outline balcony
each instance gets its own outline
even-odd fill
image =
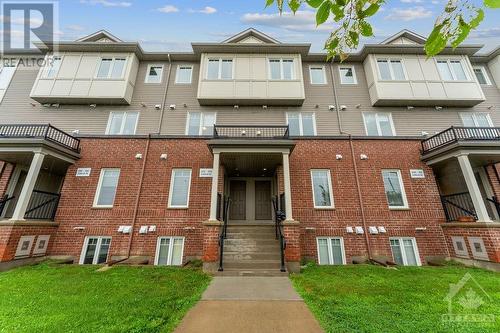
[[[231,126],[216,125],[214,128],[214,139],[250,139],[255,140],[264,139],[289,139],[289,130],[288,126],[254,126],[250,125],[244,126]]]
[[[59,204],[60,194],[37,190],[33,190],[27,209],[24,216],[25,220],[48,220],[53,221]],[[0,201],[0,216],[11,219],[13,210],[15,210],[9,206],[15,206],[17,203],[17,197],[5,195]]]

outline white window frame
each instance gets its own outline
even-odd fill
[[[217,119],[217,112],[205,112],[202,111],[198,112],[188,112],[186,119],[185,134],[185,135],[189,135],[189,127],[191,116],[194,113],[201,113],[200,120],[199,128],[198,135],[202,136],[203,128],[204,119],[207,114],[213,114],[214,116],[214,125],[212,126],[215,126]]]
[[[473,258],[475,259],[488,261],[489,259],[487,251],[482,238],[480,237],[467,237],[472,254]],[[475,242],[479,243],[482,249],[483,253],[480,253],[475,250],[474,244]]]
[[[80,257],[79,264],[82,265],[84,264],[85,256],[87,250],[88,244],[90,238],[95,238],[99,239],[96,245],[96,251],[94,254],[92,265],[97,265],[97,261],[101,250],[102,240],[104,239],[108,239],[110,240],[109,249],[111,249],[112,237],[110,236],[86,236],[84,242],[84,244],[81,251]],[[107,260],[109,257],[110,251],[108,250]]]
[[[467,112],[461,112],[460,115],[461,120],[463,125],[465,126],[464,117],[465,116],[472,116],[475,126],[473,127],[479,127],[478,124],[477,115],[480,114],[486,115],[489,125],[489,127],[494,127],[490,114],[485,112],[473,112],[475,113]]]
[[[162,84],[163,80],[163,76],[165,68],[165,65],[163,64],[148,64],[144,83],[149,84]],[[161,67],[162,69],[161,74],[159,80],[159,82],[150,82],[150,71],[152,67]]]
[[[315,113],[311,112],[287,112],[286,115],[286,122],[288,126],[289,124],[289,115],[292,114],[298,114],[299,116],[299,136],[304,136],[303,127],[303,114],[312,114],[313,126],[313,136],[317,136],[316,119]]]
[[[470,74],[466,66],[461,58],[450,58],[436,57],[438,58],[434,58],[436,68],[442,81],[447,82],[469,82],[471,79]],[[460,64],[463,70],[466,77],[466,79],[464,80],[458,80],[456,76],[456,74],[453,68],[450,64],[451,61],[458,61]],[[452,76],[452,80],[445,80],[442,76],[440,69],[439,71],[438,61],[441,62],[441,61],[445,61]],[[475,75],[473,72],[474,77],[475,79]]]
[[[474,76],[479,84],[482,85],[488,85],[488,86],[492,85],[491,81],[488,74],[485,66],[473,66],[473,72]],[[477,78],[475,71],[477,69],[479,69],[484,77],[486,82],[485,84],[481,84]]]
[[[387,57],[383,58],[377,58],[375,59],[379,81],[390,82],[394,81],[397,82],[408,81],[408,76],[403,58],[390,58],[392,57],[386,58]],[[395,79],[394,73],[391,62],[393,61],[396,62],[396,61],[400,61],[403,71],[404,78],[403,80],[397,79]],[[388,79],[382,79],[381,72],[378,63],[378,61],[387,61],[391,78],[392,79],[386,80]]]
[[[45,58],[45,62],[46,62],[44,69],[43,67],[42,78],[45,79],[56,79],[60,71],[62,64],[64,56],[62,55],[49,55]],[[54,76],[48,76],[49,73],[51,68],[51,58],[60,58],[60,64],[56,71],[55,70]]]
[[[382,133],[379,120],[379,115],[387,115],[389,119],[392,132],[392,136],[396,136],[396,132],[391,112],[363,112],[363,121],[366,135],[369,136],[366,118],[365,114],[375,114],[378,136],[383,136]]]
[[[293,58],[284,57],[280,58],[271,57],[267,59],[268,71],[268,80],[273,81],[292,81],[296,80],[296,78],[295,59]],[[279,61],[280,65],[280,79],[272,79],[271,76],[271,64],[270,66],[271,61]],[[291,79],[284,79],[284,77],[283,64],[284,60],[291,60],[292,62],[292,67]]]
[[[208,57],[206,63],[205,78],[206,80],[217,81],[221,80],[223,81],[234,80],[235,72],[235,63],[234,58],[224,57],[218,57],[220,58],[214,57]],[[212,61],[216,61],[214,60],[218,60],[218,75],[216,79],[209,79],[208,76],[209,62]],[[231,77],[232,78],[226,79],[227,78],[222,78],[222,61],[224,60],[228,61],[230,60],[232,64]]]
[[[116,196],[118,189],[119,184],[119,180],[121,173],[121,169],[119,168],[102,168],[100,172],[98,183],[94,197],[93,206],[93,208],[110,208],[114,207],[114,201],[116,200]],[[117,170],[119,171],[118,180],[116,187],[115,195],[113,199],[113,203],[110,205],[100,205],[98,204],[98,200],[100,193],[102,185],[102,183],[104,179],[104,174],[106,170]]]
[[[192,180],[192,169],[190,168],[173,168],[171,174],[169,193],[168,204],[168,208],[178,209],[182,209],[189,208],[190,196],[190,191]],[[190,173],[189,181],[188,185],[187,196],[186,204],[184,205],[172,205],[171,201],[172,201],[174,184],[175,176],[174,178],[175,171],[189,171]]]
[[[12,73],[12,76],[10,77],[8,82],[5,87],[6,88],[0,88],[0,92],[5,92],[2,94],[0,94],[0,103],[1,103],[5,95],[5,93],[9,88],[12,82],[13,78],[16,73],[19,62],[16,59],[15,63],[14,70]],[[6,66],[3,65],[5,64],[0,64],[0,76]],[[8,66],[9,68],[12,66]]]
[[[352,65],[339,65],[338,68],[340,83],[344,85],[356,85],[358,84],[357,77],[355,69],[356,68]],[[351,69],[353,74],[353,78],[354,82],[353,83],[345,82],[342,81],[343,77],[342,74],[341,69],[346,69],[349,68]]]
[[[469,258],[469,255],[466,243],[464,237],[458,236],[452,236],[451,238],[453,247],[456,255],[458,257],[462,257]],[[462,243],[464,250],[460,250],[458,249],[456,243],[458,242]]]
[[[412,240],[412,245],[414,253],[416,258],[417,266],[421,266],[420,254],[419,253],[417,242],[415,237],[390,237],[389,240],[389,247],[391,248],[391,252],[394,262],[394,255],[392,251],[392,247],[390,243],[390,240],[399,240],[399,245],[402,256],[404,266],[408,266],[407,258],[403,242],[403,240]]]
[[[176,73],[175,84],[184,85],[188,85],[192,84],[192,77],[194,68],[193,65],[187,64],[180,64],[177,66]],[[189,82],[179,82],[179,72],[181,68],[190,68],[190,73]],[[219,70],[219,76],[220,74],[220,68]]]
[[[382,169],[382,184],[384,187],[384,194],[386,198],[389,210],[405,210],[409,209],[409,206],[406,193],[401,171],[400,169]],[[396,172],[397,173],[401,189],[401,193],[403,201],[404,206],[390,206],[386,191],[385,192],[384,175],[384,171],[392,172]]]
[[[108,121],[105,133],[107,135],[134,135],[136,134],[139,121],[140,113],[138,112],[132,111],[134,112],[127,111],[121,112],[113,111],[109,113]],[[125,119],[127,114],[133,114],[133,113],[137,114],[134,130],[134,134],[123,134],[124,126],[125,128],[125,123],[124,119]],[[124,118],[122,118],[122,122],[119,134],[111,134],[109,133],[111,129],[111,121],[114,115],[116,115],[117,114],[122,114]]]
[[[332,239],[336,239],[340,240],[342,255],[342,264],[346,266],[346,257],[345,250],[344,241],[343,237],[328,237],[318,236],[320,237],[316,237],[317,252],[318,262],[319,265],[323,265],[320,261],[320,257],[319,252],[320,254],[319,241],[321,239],[327,239],[328,254],[330,261],[325,265],[334,265],[331,261],[333,258],[333,254],[331,242]]]
[[[183,259],[184,255],[185,239],[185,237],[179,236],[161,236],[157,238],[157,241],[155,255],[154,265],[158,266],[160,250],[160,246],[161,240],[166,239],[170,239],[169,246],[168,256],[167,261],[167,265],[165,266],[175,266],[173,265],[172,264],[172,255],[173,249],[174,239],[182,239],[181,261],[181,264],[178,266],[182,266]]]
[[[310,85],[327,85],[328,83],[326,73],[326,69],[324,65],[311,65],[310,64],[309,69]],[[319,83],[314,83],[312,79],[313,78],[312,73],[312,69],[319,69],[321,68],[323,76],[323,82]]]
[[[122,80],[127,69],[128,61],[128,57],[126,56],[113,56],[105,57],[107,56],[103,56],[99,58],[98,64],[96,67],[96,69],[94,77],[95,80]],[[98,76],[100,67],[104,59],[112,59],[112,62],[107,74],[106,77],[100,77]],[[111,77],[117,59],[123,59],[125,60],[123,68],[121,73],[119,77]]]
[[[318,168],[320,169],[310,169],[311,187],[312,188],[313,204],[315,209],[334,209],[335,207],[334,197],[332,183],[331,174],[331,170],[329,169],[324,169]],[[317,206],[316,204],[314,186],[314,181],[313,172],[316,171],[327,171],[328,175],[327,179],[328,181],[330,199],[331,205],[329,206]]]

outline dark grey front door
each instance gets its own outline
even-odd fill
[[[231,220],[246,220],[246,181],[236,180],[232,180],[230,183],[230,196],[231,200],[230,211],[230,216],[229,216]]]
[[[272,220],[271,207],[271,181],[255,181],[255,220]]]

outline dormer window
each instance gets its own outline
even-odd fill
[[[288,59],[284,58],[282,59],[269,59],[269,76],[270,80],[295,80],[294,65],[294,59]]]
[[[119,79],[123,77],[123,73],[125,68],[126,60],[125,58],[113,58],[102,58],[99,67],[97,74],[97,78],[106,79]]]
[[[207,74],[207,80],[229,80],[233,79],[233,59],[213,58],[208,59]]]

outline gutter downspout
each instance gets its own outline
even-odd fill
[[[333,91],[334,97],[334,101],[337,117],[338,125],[340,134],[349,134],[345,132],[344,133],[340,112],[340,107],[338,99],[334,73],[333,64],[334,61],[333,58],[330,64],[330,69],[332,81]]]
[[[170,53],[167,54],[168,59],[169,69],[167,75],[165,88],[162,101],[162,106],[159,124],[158,127],[157,132],[158,136],[161,132],[161,129],[164,117],[164,115],[166,107],[165,102],[166,104],[168,90],[170,81],[171,73],[172,66]]]

